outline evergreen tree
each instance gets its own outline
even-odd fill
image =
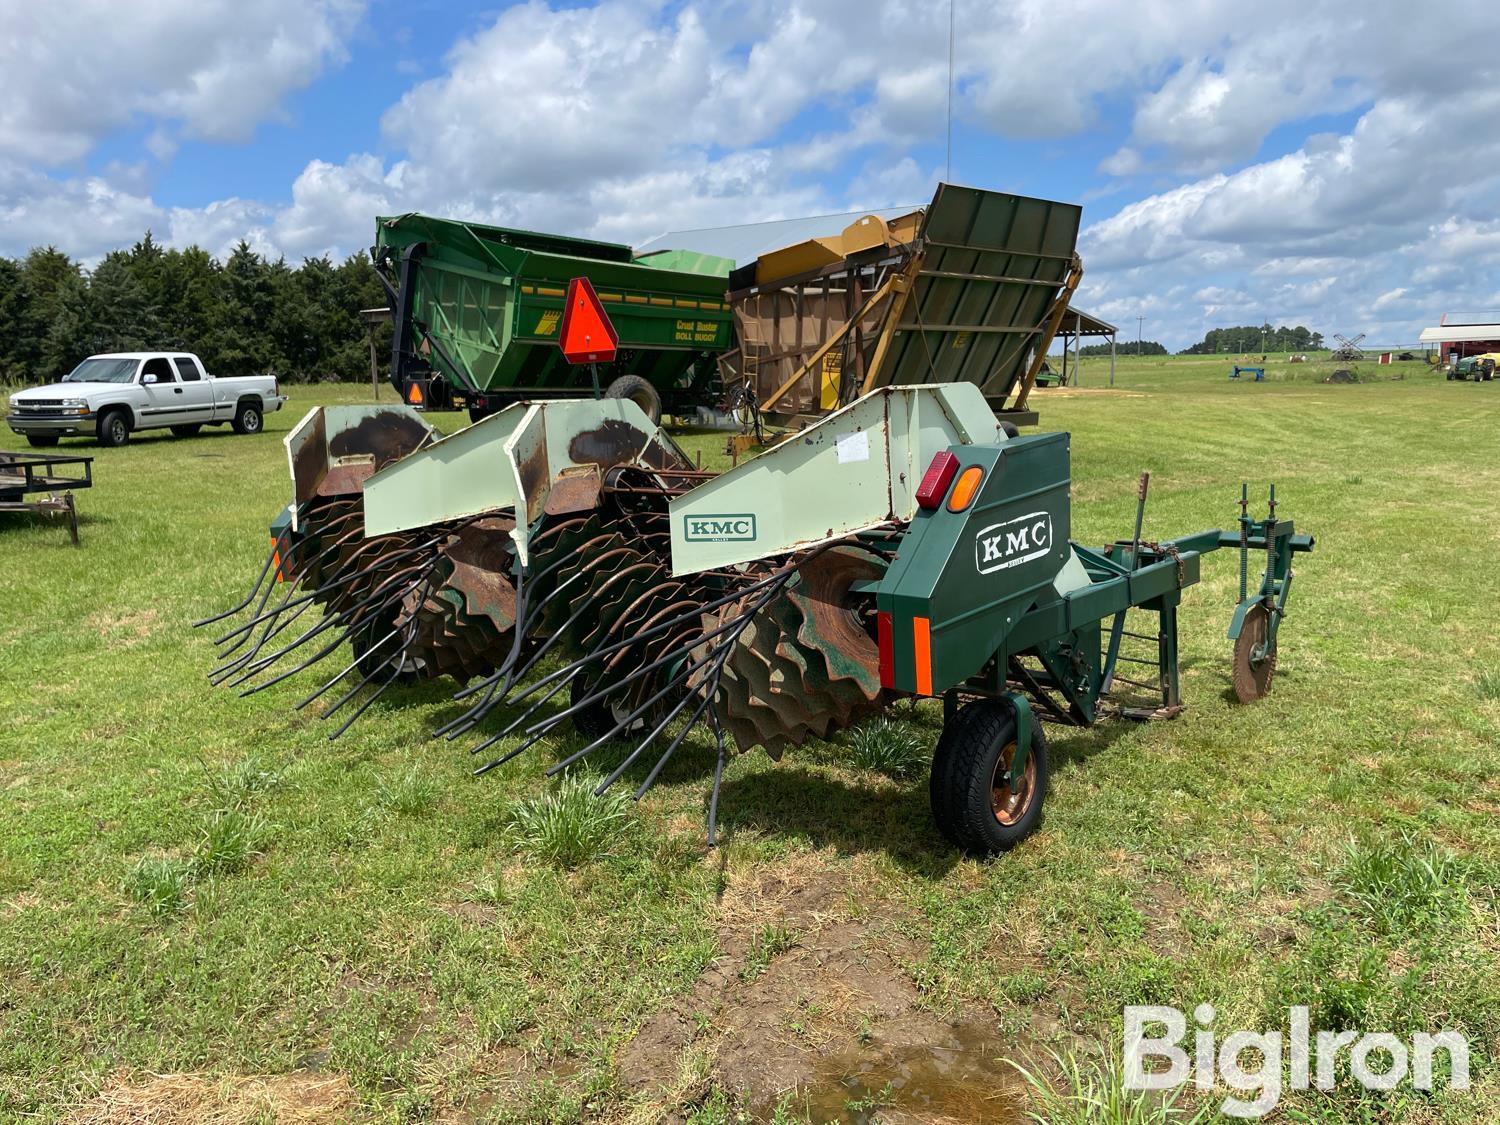
[[[365,380],[369,374],[368,334],[361,310],[386,306],[386,295],[365,252],[358,253],[336,265],[328,257],[310,258],[294,269],[283,260],[269,262],[242,240],[222,265],[200,247],[165,250],[149,231],[129,249],[111,251],[89,272],[54,247],[33,249],[22,261],[0,260],[0,382],[35,384],[59,379],[87,355],[102,351],[176,349],[198,352],[210,372],[224,374],[274,373],[284,380]],[[388,365],[390,326],[377,328],[377,361]]]

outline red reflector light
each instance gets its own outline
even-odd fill
[[[878,612],[877,617],[880,681],[883,688],[894,688],[893,645],[892,620],[888,612]]]
[[[919,485],[915,495],[917,502],[923,509],[932,510],[938,508],[958,469],[958,458],[950,452],[944,451],[935,455]]]

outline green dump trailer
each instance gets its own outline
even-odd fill
[[[626,245],[502,228],[412,213],[379,219],[372,255],[390,301],[393,326],[391,382],[406,403],[424,409],[467,408],[476,420],[518,400],[593,396],[595,372],[566,362],[557,344],[568,281],[581,275],[591,281],[620,337],[616,360],[599,366],[597,377],[608,395],[633,398],[653,419],[719,399],[718,355],[732,346],[733,318],[725,297],[731,260],[688,251],[669,250],[638,256]]]

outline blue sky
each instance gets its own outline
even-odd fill
[[[948,6],[940,0],[628,0],[481,5],[377,0],[163,0],[123,7],[109,0],[0,1],[8,34],[0,43],[9,96],[0,109],[0,254],[52,243],[88,261],[150,229],[171,245],[201,244],[220,255],[242,236],[271,255],[347,254],[369,244],[375,214],[415,209],[638,243],[671,229],[922,202],[944,172]],[[1239,3],[956,0],[954,180],[1085,205],[1083,306],[1177,348],[1216,325],[1271,320],[1407,343],[1445,311],[1500,307],[1500,89],[1490,51],[1466,60],[1462,84],[1445,65],[1455,43],[1488,41],[1497,24],[1489,6],[1449,1],[1425,5],[1419,22],[1405,3],[1266,0],[1249,20]]]

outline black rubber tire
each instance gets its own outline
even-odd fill
[[[494,411],[488,409],[476,407],[468,407],[468,415],[471,424],[477,423],[492,415]]]
[[[637,404],[654,424],[659,424],[662,413],[662,405],[660,395],[654,386],[644,378],[633,375],[623,375],[611,382],[605,391],[605,396],[610,398],[629,399]]]
[[[96,436],[100,445],[110,449],[125,446],[129,440],[131,430],[129,413],[120,409],[112,409],[104,412],[99,418],[96,425]]]
[[[60,439],[58,435],[27,435],[28,444],[33,447],[42,448],[50,448],[58,445]]]
[[[1040,721],[1033,717],[1029,759],[1035,766],[1025,803],[1011,824],[1000,821],[992,803],[992,782],[1003,751],[1015,742],[1016,724],[1012,706],[1003,700],[977,700],[964,705],[946,726],[935,751],[930,786],[931,809],[938,829],[956,847],[974,854],[992,854],[1009,850],[1032,833],[1040,823],[1050,776],[1047,742]]]
[[[261,432],[263,428],[263,418],[261,408],[258,403],[250,400],[244,400],[237,405],[232,423],[234,431],[239,434],[253,434]]]
[[[171,426],[170,430],[173,435],[179,437],[190,437],[195,436],[201,429],[202,423],[193,423]]]
[[[388,639],[384,646],[380,646],[382,639],[387,637],[392,627],[391,622],[386,621],[379,624],[370,625],[352,635],[350,641],[356,660],[357,670],[362,678],[369,677],[369,684],[379,685],[390,683],[400,686],[407,686],[417,683],[420,678],[415,668],[410,668],[394,660],[395,646]],[[373,651],[378,645],[384,651]]]
[[[608,734],[617,724],[617,719],[612,710],[605,701],[600,700],[571,715],[572,726],[580,736],[592,742]],[[594,691],[594,687],[581,673],[572,678],[569,692],[570,706],[575,705]]]

